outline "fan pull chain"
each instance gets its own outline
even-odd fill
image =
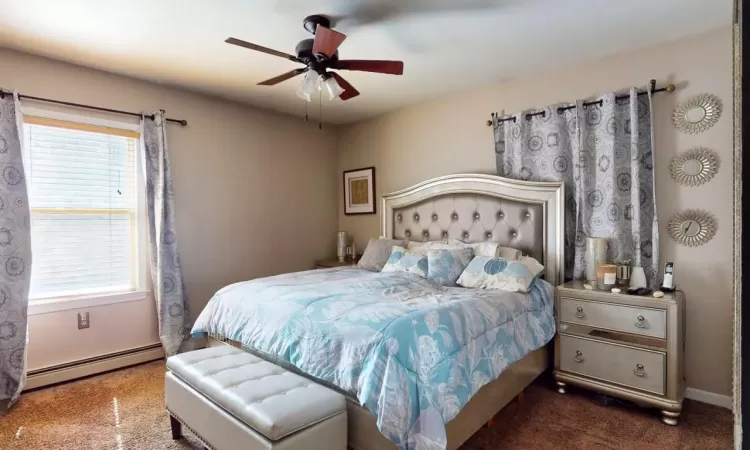
[[[305,122],[308,122],[308,102],[306,101],[304,102],[305,106]]]
[[[322,130],[323,126],[322,121],[323,117],[322,110],[322,90],[319,90],[319,129]]]

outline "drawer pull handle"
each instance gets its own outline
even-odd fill
[[[636,376],[643,377],[645,376],[644,366],[641,364],[637,364],[636,369],[634,369],[634,373]]]
[[[575,314],[576,317],[581,319],[585,317],[585,315],[582,307],[577,307]]]
[[[647,328],[648,325],[646,320],[644,316],[642,315],[638,315],[637,317],[637,321],[635,322],[635,326],[642,329]]]
[[[574,359],[577,362],[583,362],[584,359],[581,351],[579,350],[577,350],[575,354]]]

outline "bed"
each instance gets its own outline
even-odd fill
[[[563,184],[511,180],[489,175],[468,175],[443,176],[383,197],[381,213],[383,237],[423,241],[455,239],[471,242],[490,240],[518,249],[544,263],[543,280],[536,280],[529,294],[442,287],[414,274],[369,272],[354,268],[337,268],[295,273],[238,283],[223,288],[213,297],[196,322],[194,334],[209,334],[211,343],[228,342],[344,393],[349,401],[349,447],[366,450],[389,449],[457,448],[548,367],[546,343],[554,336],[553,286],[563,279]]]

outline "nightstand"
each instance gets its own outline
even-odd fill
[[[558,333],[555,344],[555,377],[559,393],[564,394],[566,385],[571,384],[660,409],[663,423],[677,426],[686,387],[684,371],[685,317],[685,296],[683,292],[665,293],[665,297],[639,296],[584,289],[582,282],[569,282],[556,288],[556,316]]]
[[[356,265],[356,262],[350,259],[346,259],[343,263],[336,257],[331,258],[320,260],[315,261],[316,269],[329,268],[339,267],[346,266],[352,266]]]

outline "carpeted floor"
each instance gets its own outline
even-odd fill
[[[186,429],[186,437],[178,441],[172,441],[167,417],[163,405],[163,388],[164,362],[154,362],[70,383],[26,393],[9,414],[0,417],[0,449],[125,449],[130,450],[181,449],[190,450],[202,448]],[[658,413],[633,407],[613,406],[599,406],[591,395],[579,390],[562,396],[542,382],[529,387],[520,401],[514,401],[497,415],[491,428],[485,427],[467,442],[461,450],[496,449],[639,449],[730,449],[732,442],[732,415],[728,410],[703,404],[687,401],[679,428],[662,425]]]

